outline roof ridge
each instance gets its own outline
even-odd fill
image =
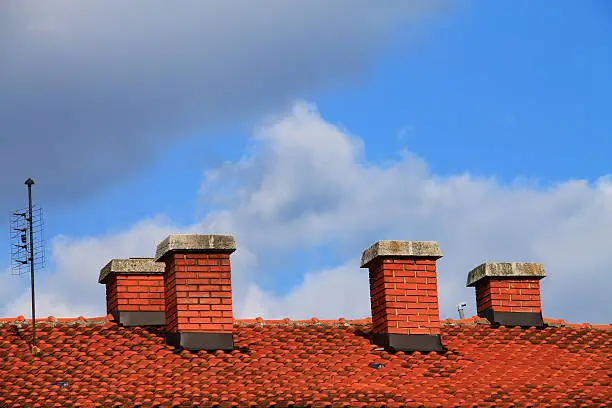
[[[337,326],[342,327],[371,325],[372,321],[371,317],[359,319],[346,319],[342,317],[335,319],[319,319],[315,317],[308,319],[298,319],[294,320],[289,318],[279,319],[264,319],[260,317],[248,318],[234,319],[234,326],[242,327],[257,326],[313,326]],[[114,322],[114,317],[110,314],[108,315],[88,318],[81,316],[74,318],[60,318],[53,316],[37,319],[37,324],[91,325],[96,324],[101,325]],[[545,325],[553,327],[584,328],[589,328],[607,330],[612,330],[612,324],[573,323],[569,323],[563,319],[558,319],[544,318]],[[460,326],[467,326],[490,325],[489,320],[476,316],[468,318],[460,319],[448,318],[440,321],[441,326],[445,327]],[[0,326],[7,324],[25,325],[31,322],[31,319],[27,319],[22,315],[12,318],[0,318]]]
[[[81,325],[106,324],[114,320],[114,316],[110,315],[87,318],[83,316],[79,316],[75,318],[60,318],[53,316],[49,316],[45,318],[38,318],[35,324],[49,324],[54,326],[58,324],[70,325],[71,324]],[[24,325],[31,323],[32,319],[26,319],[22,314],[14,318],[0,318],[0,326],[5,324]]]

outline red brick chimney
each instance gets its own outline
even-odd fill
[[[476,287],[476,294],[477,312],[478,316],[486,318],[494,325],[517,326],[530,326],[543,327],[544,325],[541,309],[540,284],[539,280],[546,276],[544,269],[542,264],[532,263],[487,262],[482,264],[468,273],[467,287]]]
[[[233,350],[233,323],[230,254],[236,250],[235,237],[228,235],[195,235],[174,234],[169,236],[158,245],[155,260],[165,262],[164,283],[165,281],[166,343],[176,347],[191,350]]]
[[[440,334],[436,266],[436,260],[443,257],[437,242],[399,241],[378,241],[362,253],[361,268],[369,268],[370,294],[371,299],[373,342],[381,347],[403,351],[443,351]]]
[[[163,276],[164,264],[156,262],[151,258],[130,258],[128,259],[114,259],[101,269],[98,282],[106,285],[107,314],[112,314],[117,322],[123,326],[165,325]]]

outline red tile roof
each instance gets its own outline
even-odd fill
[[[570,325],[561,320],[545,320],[550,325],[544,329],[492,327],[482,318],[442,321],[442,337],[446,353],[390,353],[378,349],[368,341],[371,320],[291,321],[236,320],[234,332],[235,350],[229,353],[176,351],[164,344],[162,328],[120,327],[108,317],[97,318],[58,319],[50,317],[37,328],[40,352],[36,357],[29,352],[31,326],[22,318],[0,320],[0,407],[110,407],[277,406],[377,406],[399,407],[434,406],[572,406],[605,407],[612,399],[612,325]]]

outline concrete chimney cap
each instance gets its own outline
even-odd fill
[[[165,264],[161,262],[155,262],[153,258],[131,258],[127,259],[114,259],[108,262],[100,271],[98,282],[102,284],[105,284],[108,277],[113,273],[122,274],[137,274],[148,275],[163,274],[165,268]]]
[[[167,254],[174,251],[195,252],[220,252],[231,253],[236,250],[236,243],[235,238],[231,235],[212,235],[190,234],[171,234],[162,241],[157,247],[155,257],[155,261],[160,261]]]
[[[427,258],[433,258],[438,259],[443,256],[438,243],[434,241],[408,241],[386,240],[381,240],[373,244],[362,253],[361,262],[361,268],[365,268],[372,261],[379,257],[404,257]]]
[[[485,278],[500,278],[504,277],[509,278],[524,278],[541,279],[547,276],[546,275],[543,264],[539,263],[511,262],[485,262],[469,272],[466,285],[467,287],[474,286],[479,281]]]

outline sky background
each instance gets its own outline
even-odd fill
[[[50,1],[43,3],[11,0],[0,3],[0,210],[6,214],[27,204],[25,178],[34,178],[34,200],[44,208],[48,266],[37,274],[37,315],[70,317],[105,315],[104,287],[96,282],[101,268],[112,258],[153,256],[157,244],[169,233],[231,233],[239,245],[232,258],[235,317],[360,318],[370,315],[367,271],[359,268],[361,251],[381,239],[438,241],[445,256],[438,262],[440,316],[457,318],[456,303],[467,301],[466,316],[475,315],[474,288],[464,288],[468,271],[485,261],[543,262],[548,275],[542,282],[543,314],[573,322],[611,323],[612,309],[608,296],[611,281],[612,203],[612,6],[605,0],[527,2],[443,1],[182,2],[180,8],[161,2]],[[30,315],[28,278],[11,275],[7,222],[0,260],[0,316]]]

